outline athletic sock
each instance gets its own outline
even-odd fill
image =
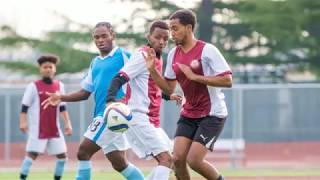
[[[31,158],[27,156],[26,156],[23,161],[21,167],[20,179],[22,180],[26,179],[29,173],[29,171],[31,167],[33,161],[32,158]]]
[[[54,174],[55,180],[60,180],[64,172],[64,168],[66,161],[66,159],[58,159],[56,162],[55,170]]]
[[[77,173],[76,180],[90,180],[91,178],[91,161],[79,161],[79,163]]]
[[[129,163],[128,167],[124,169],[121,173],[127,180],[144,180],[144,176],[140,169],[136,167],[136,166],[130,163]]]
[[[151,173],[148,177],[148,180],[168,180],[171,172],[173,170],[165,166],[159,165],[153,169]]]

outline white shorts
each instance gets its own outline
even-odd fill
[[[172,152],[173,144],[172,142],[167,135],[162,129],[163,128],[157,128],[155,127],[150,123],[146,114],[138,113],[133,113],[133,117],[131,126],[129,128],[125,133],[132,149],[137,155],[139,158],[146,159],[150,159],[159,154],[163,152]]]
[[[41,139],[31,136],[28,137],[28,139],[26,149],[27,152],[31,152],[44,153],[46,149],[49,155],[56,155],[66,153],[67,150],[65,141],[64,137],[60,131],[60,137],[56,138],[45,139]]]
[[[96,117],[90,125],[84,135],[87,138],[91,140],[103,149],[104,154],[106,154],[110,152],[118,150],[120,151],[124,151],[130,148],[126,138],[123,133],[115,132],[109,130],[106,126],[102,117]]]

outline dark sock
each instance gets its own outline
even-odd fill
[[[60,180],[61,178],[61,176],[54,176],[54,180]]]
[[[221,175],[216,179],[219,180],[224,180],[224,179],[222,175]]]
[[[20,180],[25,180],[27,177],[27,175],[21,174],[20,175]]]

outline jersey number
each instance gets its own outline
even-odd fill
[[[95,131],[96,131],[98,127],[101,123],[99,120],[95,120],[95,121],[91,123],[90,127],[90,131],[94,132]]]

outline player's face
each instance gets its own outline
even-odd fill
[[[40,67],[40,73],[42,77],[44,77],[53,78],[56,72],[56,65],[53,63],[49,62],[45,62],[41,64]]]
[[[104,52],[109,53],[112,49],[113,41],[115,38],[115,36],[113,32],[110,32],[110,29],[104,26],[96,27],[93,33],[93,38],[96,45],[100,52]]]
[[[185,42],[189,33],[190,33],[190,26],[192,25],[185,25],[181,24],[179,19],[172,19],[171,21],[170,19],[169,28],[170,28],[171,36],[176,45],[183,45]],[[192,30],[191,31],[192,33]]]
[[[156,27],[152,33],[148,35],[148,39],[151,46],[156,52],[161,53],[163,49],[164,48],[165,48],[168,42],[169,36],[169,30],[163,29]]]

